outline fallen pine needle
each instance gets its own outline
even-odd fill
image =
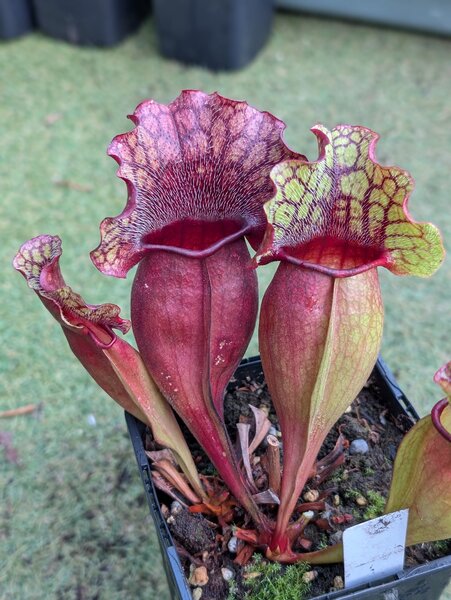
[[[67,180],[55,180],[53,183],[55,186],[67,188],[75,191],[84,192],[91,192],[93,189],[92,185],[82,184],[75,181]]]
[[[38,404],[29,404],[24,406],[8,410],[0,411],[0,418],[7,418],[27,414],[33,412],[38,408]]]

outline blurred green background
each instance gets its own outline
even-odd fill
[[[60,234],[64,242],[62,265],[67,281],[91,303],[116,302],[128,313],[130,277],[126,281],[103,277],[91,264],[87,253],[99,243],[98,224],[103,217],[120,213],[126,201],[125,185],[115,177],[115,162],[104,154],[111,137],[132,127],[125,118],[144,97],[167,103],[184,88],[197,88],[248,101],[259,108],[273,112],[287,123],[286,141],[295,149],[315,158],[317,145],[309,129],[318,120],[328,126],[343,122],[366,125],[382,134],[377,153],[382,164],[395,164],[412,171],[417,185],[409,206],[416,220],[431,220],[439,226],[447,240],[450,234],[450,195],[451,41],[442,39],[291,14],[278,14],[269,44],[246,70],[221,75],[162,59],[157,52],[153,22],[149,19],[138,33],[114,49],[81,49],[34,34],[0,46],[0,227],[1,279],[0,410],[37,402],[42,408],[33,415],[0,420],[0,432],[9,432],[20,459],[18,466],[8,462],[0,451],[0,599],[167,599],[166,583],[121,410],[95,386],[70,353],[58,328],[10,264],[21,242],[40,233]],[[448,261],[431,280],[397,278],[386,272],[380,273],[387,310],[383,354],[410,399],[424,414],[441,395],[432,382],[434,372],[448,357],[451,269]],[[268,267],[260,273],[263,284],[271,277]],[[258,352],[254,339],[249,352]]]

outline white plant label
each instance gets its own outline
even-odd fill
[[[345,588],[354,587],[395,574],[404,568],[405,545],[408,519],[408,509],[404,509],[370,520],[347,529],[343,533],[344,566],[345,570]]]

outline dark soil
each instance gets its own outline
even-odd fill
[[[341,539],[342,531],[347,527],[378,516],[389,489],[394,458],[403,436],[412,425],[411,419],[404,414],[395,418],[388,411],[375,377],[371,377],[367,384],[344,415],[339,420],[327,437],[318,458],[322,458],[333,449],[340,432],[350,442],[359,438],[367,441],[370,450],[364,454],[351,454],[345,449],[345,462],[320,484],[309,481],[301,496],[312,490],[326,495],[326,510],[318,514],[305,530],[303,536],[311,541],[311,551],[336,543]],[[229,552],[227,545],[233,533],[231,526],[221,527],[214,518],[194,515],[178,506],[171,514],[169,507],[172,500],[163,494],[160,498],[167,521],[180,555],[187,579],[196,567],[204,565],[208,572],[208,583],[202,587],[202,600],[226,600],[229,590],[220,570],[225,567],[234,573],[235,600],[246,598],[244,579],[245,569],[233,562],[237,555]],[[280,438],[276,417],[263,376],[260,372],[231,383],[225,399],[226,424],[232,441],[236,439],[236,422],[253,422],[249,403],[266,411]],[[406,549],[406,567],[420,564],[451,553],[451,540],[438,544],[423,544]],[[342,565],[314,566],[317,575],[311,585],[309,599],[334,590],[334,577],[344,577]],[[205,455],[190,434],[185,431],[200,472],[211,476],[215,472]],[[258,462],[254,467],[254,478],[260,482],[261,489],[267,487],[266,474]],[[236,507],[232,524],[246,528],[243,510]],[[259,447],[255,454],[262,454],[265,448]],[[274,517],[276,511],[268,509],[268,515]]]

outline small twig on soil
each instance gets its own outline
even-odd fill
[[[268,469],[268,476],[269,488],[273,490],[277,494],[279,494],[281,479],[280,454],[280,447],[278,439],[272,435],[268,435],[266,439],[268,444],[266,454]]]
[[[359,406],[356,406],[355,410],[359,424],[366,428],[369,433],[369,440],[374,443],[378,444],[380,440],[380,432],[384,431],[384,429],[381,425],[375,424],[370,425],[367,419],[362,417],[360,413]]]
[[[0,418],[6,418],[23,415],[31,413],[35,411],[39,408],[39,404],[29,404],[21,407],[16,408],[2,411],[0,411]]]

